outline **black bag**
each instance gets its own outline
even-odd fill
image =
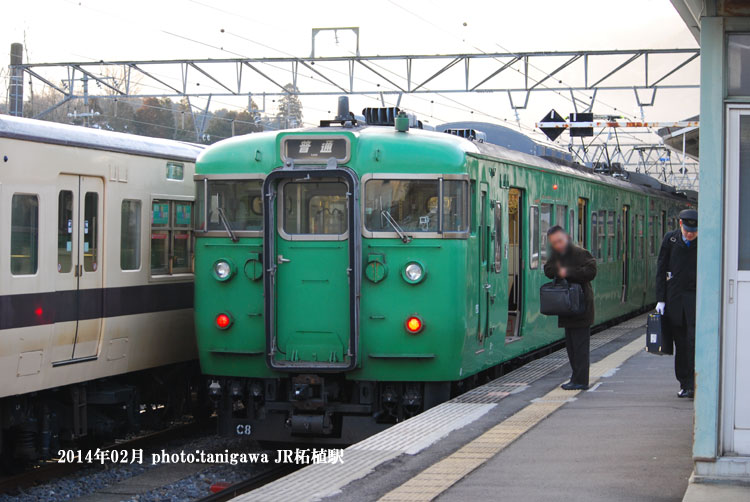
[[[664,341],[664,335],[662,327],[662,315],[658,313],[652,313],[648,315],[646,335],[646,351],[652,354],[661,355],[667,355],[672,353],[671,347],[666,347]]]
[[[586,309],[586,303],[582,286],[576,283],[568,283],[567,279],[556,279],[553,281],[542,285],[540,289],[540,311],[543,315],[572,316],[583,314]]]

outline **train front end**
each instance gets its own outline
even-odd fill
[[[447,135],[383,127],[364,127],[344,121],[340,125],[304,130],[254,134],[225,141],[208,149],[199,159],[196,168],[197,218],[195,318],[202,370],[208,377],[209,392],[218,410],[221,434],[250,436],[259,440],[348,444],[450,397],[450,385],[469,369],[462,357],[475,304],[467,299],[470,187],[463,142]]]

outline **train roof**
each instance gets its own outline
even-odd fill
[[[189,162],[194,162],[205,146],[177,141],[102,130],[33,119],[15,117],[7,115],[0,115],[0,137],[75,147],[84,148]]]
[[[429,163],[433,169],[450,169],[462,165],[466,155],[519,164],[545,171],[550,171],[628,190],[664,197],[686,200],[686,196],[656,187],[667,187],[642,174],[636,182],[597,173],[577,164],[556,162],[552,160],[489,143],[471,140],[447,133],[412,128],[406,133],[416,148],[399,153],[408,157],[403,159],[405,165],[417,165],[413,162]],[[397,142],[403,144],[404,134],[396,131],[393,127],[359,124],[352,127],[315,127],[254,133],[221,141],[204,151],[199,158],[198,173],[215,170],[222,173],[243,172],[252,162],[255,152],[276,147],[278,134],[351,134],[358,138],[358,149],[383,149]],[[364,151],[365,157],[370,158],[368,153]]]

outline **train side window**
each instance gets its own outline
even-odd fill
[[[531,206],[529,214],[529,236],[531,241],[530,252],[530,261],[529,259],[530,269],[537,269],[539,266],[539,242],[540,244],[538,227],[539,215],[539,206]]]
[[[34,275],[38,269],[39,208],[39,200],[37,195],[25,194],[14,194],[12,198],[11,219],[10,254],[11,275]]]
[[[567,205],[556,205],[555,208],[556,213],[555,214],[555,220],[554,224],[559,226],[571,233],[572,228],[566,228],[566,223]]]
[[[69,190],[60,190],[58,197],[58,225],[57,236],[58,246],[57,257],[58,255],[57,269],[59,273],[69,273],[72,269],[73,260],[72,255],[73,212],[73,192]]]
[[[594,257],[598,259],[600,255],[599,249],[598,248],[599,244],[598,235],[598,214],[595,210],[591,214],[591,250]]]
[[[141,231],[141,201],[137,200],[126,200],[122,200],[121,211],[121,228],[120,251],[120,262],[121,270],[137,270],[140,268],[141,256],[141,245],[140,241]]]
[[[165,200],[154,200],[152,204],[151,225],[151,261],[150,266],[152,275],[167,275],[191,272],[193,250],[192,245],[193,219],[192,202]]]
[[[589,247],[587,241],[588,234],[587,229],[588,205],[588,200],[584,198],[578,198],[577,204],[578,210],[577,219],[578,217],[578,242],[579,246],[585,248]],[[591,246],[595,245],[592,241]]]
[[[608,212],[607,227],[608,238],[607,255],[609,261],[613,261],[615,257],[615,215],[614,211]]]
[[[502,204],[496,201],[494,209],[494,273],[500,273],[502,269],[502,221],[503,219]]]
[[[98,266],[98,211],[99,195],[95,192],[87,192],[84,197],[84,220],[83,239],[82,243],[84,260],[83,259],[84,270],[88,272],[93,272],[97,270]]]
[[[599,211],[598,222],[598,232],[597,255],[597,259],[600,261],[605,261],[606,243],[606,224],[607,212],[602,210],[603,211]]]
[[[541,240],[540,249],[541,261],[542,265],[547,262],[548,251],[547,232],[551,225],[552,204],[541,204],[540,221],[540,227],[539,231]]]
[[[575,212],[572,208],[569,212],[568,230],[569,236],[570,234],[571,239],[575,240],[575,232],[576,228],[575,221]]]
[[[645,255],[644,250],[645,250],[644,221],[644,216],[639,214],[638,219],[639,253],[639,258],[643,259]]]
[[[618,214],[616,218],[616,241],[617,239],[616,248],[617,253],[614,261],[622,260],[623,256],[623,236],[622,219],[622,215]]]
[[[648,237],[649,241],[649,256],[655,256],[656,240],[655,242],[656,236],[656,218],[652,216],[649,219]]]

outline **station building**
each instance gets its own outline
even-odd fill
[[[673,4],[701,46],[700,161],[698,296],[697,300],[695,429],[693,455],[695,464],[694,481],[725,481],[750,483],[750,307],[750,194],[750,57],[750,3],[746,0],[672,0]]]

